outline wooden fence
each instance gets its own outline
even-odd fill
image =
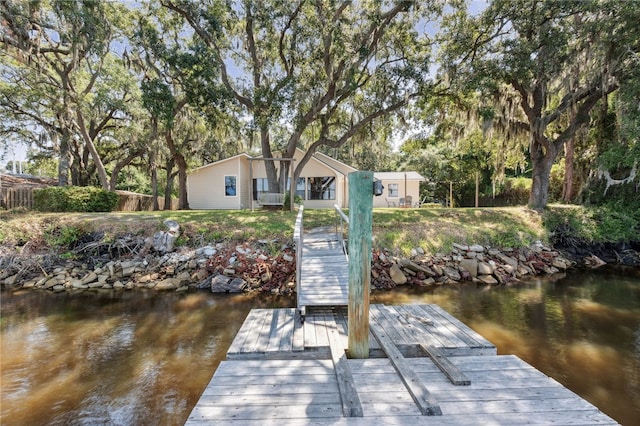
[[[21,207],[28,209],[33,209],[33,188],[2,188],[0,202],[0,207],[8,210]]]
[[[18,208],[25,208],[30,210],[34,208],[33,197],[33,190],[39,188],[12,188],[2,187],[0,195],[0,207],[7,210]],[[114,211],[153,211],[153,197],[148,195],[141,194],[124,191],[115,191],[119,197],[119,202]],[[178,205],[178,199],[172,198],[171,210],[176,210]],[[164,198],[158,196],[158,203],[162,211],[164,204]]]

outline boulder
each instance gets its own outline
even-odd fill
[[[155,290],[174,290],[177,288],[175,279],[173,278],[167,278],[157,283],[154,287]]]
[[[419,265],[412,261],[408,259],[403,258],[399,260],[400,267],[401,266],[406,270],[408,270],[416,272],[422,272],[431,277],[435,276],[435,274],[430,268]]]
[[[469,259],[465,258],[460,261],[459,266],[465,270],[468,271],[471,276],[472,277],[476,277],[478,273],[478,261],[475,259]]]
[[[397,285],[402,285],[406,284],[407,280],[407,278],[398,265],[393,265],[389,270],[392,281]]]
[[[83,279],[82,277],[81,283],[84,285],[94,282],[98,280],[98,277],[96,273],[94,272],[89,272]]]
[[[461,276],[458,270],[448,266],[444,268],[444,274],[450,279],[454,281],[459,281],[461,280]]]
[[[477,274],[480,275],[490,275],[494,272],[494,268],[490,263],[484,262],[479,262],[478,265]]]
[[[494,277],[491,275],[479,275],[477,278],[479,281],[485,284],[493,285],[498,284],[498,282],[495,277]]]
[[[229,277],[222,275],[217,275],[211,279],[211,291],[214,293],[239,293],[245,290],[247,283],[243,279],[237,278],[230,279]]]
[[[495,255],[502,262],[505,264],[511,265],[514,269],[515,270],[517,268],[518,264],[518,260],[510,256],[505,255],[499,252]]]

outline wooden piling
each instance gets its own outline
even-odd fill
[[[349,357],[358,359],[369,358],[369,296],[371,280],[372,219],[373,191],[373,172],[367,171],[357,171],[349,174],[349,237],[348,241],[349,273],[348,322],[348,345]]]

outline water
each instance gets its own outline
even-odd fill
[[[241,296],[216,296],[206,292],[191,293],[113,292],[58,294],[33,291],[3,292],[1,304],[1,425],[47,424],[180,425],[185,421],[250,309],[294,306],[294,299]],[[617,270],[588,273],[572,273],[569,277],[532,281],[520,287],[487,289],[471,285],[427,291],[408,290],[372,294],[372,303],[437,303],[497,345],[499,354],[516,354],[594,404],[622,424],[635,424],[640,416],[640,273],[636,270]]]

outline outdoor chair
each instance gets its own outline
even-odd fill
[[[389,201],[385,196],[385,201],[387,202],[387,206],[390,207],[396,207],[396,205],[395,201]]]
[[[413,207],[412,206],[412,196],[406,196],[404,204],[404,207],[409,208]]]

